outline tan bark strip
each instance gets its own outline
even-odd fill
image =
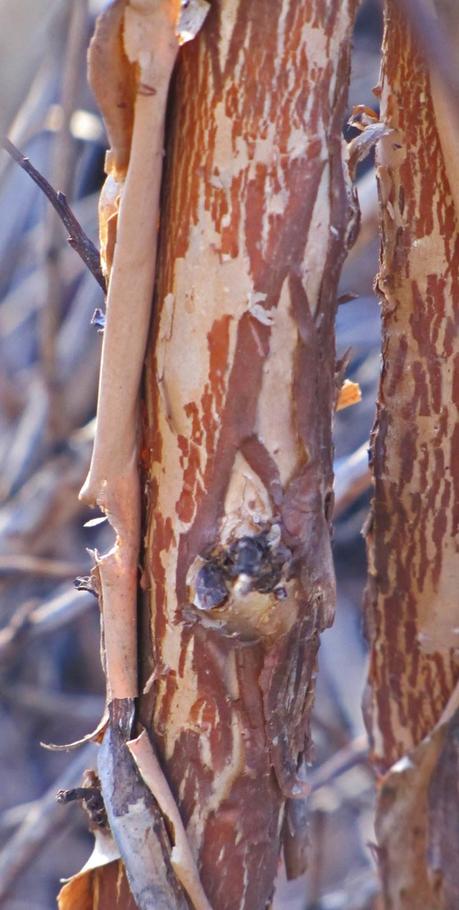
[[[124,15],[124,49],[130,63],[138,66],[133,128],[126,179],[119,210],[116,243],[107,294],[107,316],[103,341],[97,414],[97,426],[90,471],[79,498],[87,503],[101,508],[108,516],[116,535],[115,545],[110,552],[98,560],[101,588],[109,699],[134,697],[137,693],[136,625],[137,573],[140,517],[139,484],[137,469],[137,399],[147,334],[155,270],[155,256],[164,131],[164,116],[170,77],[178,48],[175,32],[176,12],[174,3],[161,4],[150,3],[136,9],[127,3]],[[146,84],[155,90],[147,93],[141,89]]]
[[[302,761],[309,748],[309,716],[319,632],[333,617],[334,589],[329,537],[332,489],[331,422],[341,381],[336,375],[333,330],[336,282],[345,246],[350,209],[343,176],[340,132],[346,94],[349,41],[354,4],[275,0],[267,17],[264,2],[215,2],[200,39],[182,55],[174,88],[165,186],[155,322],[146,383],[148,413],[143,452],[149,494],[145,556],[154,662],[153,687],[141,710],[177,801],[209,901],[220,910],[259,910],[271,899],[279,853],[286,797],[305,794]],[[260,558],[244,572],[245,549]]]
[[[386,768],[422,740],[438,721],[458,679],[458,628],[457,583],[459,564],[454,515],[459,489],[457,320],[459,293],[459,239],[454,202],[450,191],[431,93],[428,69],[397,5],[388,1],[381,87],[381,118],[395,133],[380,142],[377,152],[382,238],[382,254],[378,285],[382,300],[383,336],[383,370],[372,446],[375,494],[368,534],[369,580],[366,602],[371,651],[368,721],[376,756]]]
[[[171,864],[179,880],[190,899],[194,910],[212,910],[202,887],[194,859],[188,841],[185,829],[176,803],[164,774],[155,755],[147,733],[144,729],[138,738],[127,743],[128,748],[136,763],[142,778],[155,798],[163,815],[172,829],[173,837],[173,845],[171,855]]]
[[[80,495],[81,500],[106,512],[117,537],[111,551],[97,560],[99,573],[103,616],[108,698],[130,698],[137,694],[136,620],[138,555],[140,538],[140,491],[137,465],[138,449],[138,392],[148,329],[155,272],[157,232],[164,135],[164,119],[170,79],[182,34],[179,0],[146,0],[142,3],[117,3],[103,16],[92,47],[90,73],[93,82],[102,99],[102,105],[115,146],[108,158],[109,182],[121,195],[116,222],[116,241],[108,229],[107,213],[103,210],[104,258],[110,274],[107,301],[107,315],[103,341],[95,442],[88,476]],[[206,3],[197,21],[187,26],[186,40],[192,37],[203,20],[207,7]],[[118,182],[127,170],[124,186]],[[132,123],[130,112],[135,95]]]

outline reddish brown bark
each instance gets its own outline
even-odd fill
[[[154,327],[146,379],[147,407],[144,453],[147,499],[145,562],[153,659],[144,675],[153,670],[150,695],[143,700],[142,716],[153,734],[184,819],[209,901],[217,910],[260,910],[270,902],[279,855],[286,800],[304,794],[304,763],[310,748],[309,721],[319,634],[333,620],[334,586],[329,533],[332,499],[331,423],[339,384],[335,366],[334,323],[336,282],[346,247],[350,210],[342,168],[341,135],[347,88],[353,3],[277,0],[271,4],[234,1],[213,4],[202,33],[181,55],[171,104]]]
[[[377,154],[382,244],[378,287],[382,302],[383,362],[377,415],[372,444],[375,492],[367,535],[370,576],[365,602],[371,649],[367,719],[376,758],[386,770],[377,811],[376,829],[386,907],[396,910],[450,910],[457,905],[458,798],[457,783],[458,618],[457,583],[459,572],[457,541],[457,510],[459,483],[457,304],[459,297],[459,239],[455,206],[449,183],[448,145],[440,134],[444,107],[439,111],[427,64],[396,2],[387,1],[381,88],[381,117],[395,132],[382,141]]]
[[[454,204],[448,183],[430,89],[428,70],[396,5],[389,2],[383,56],[382,87],[382,117],[397,132],[381,142],[378,171],[382,235],[381,262],[378,284],[382,302],[383,336],[383,368],[372,450],[375,490],[368,540],[370,579],[366,603],[371,645],[369,722],[377,756],[387,766],[422,739],[439,719],[457,680],[457,581],[459,565],[456,542],[459,471],[457,304],[459,297],[459,241]]]

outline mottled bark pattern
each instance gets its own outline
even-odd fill
[[[382,141],[377,154],[382,236],[381,266],[377,284],[382,299],[383,363],[378,408],[372,446],[375,493],[367,537],[370,575],[366,605],[371,654],[368,701],[368,723],[377,757],[385,768],[421,741],[438,721],[458,677],[457,653],[459,621],[457,582],[459,575],[457,508],[459,500],[459,427],[456,416],[459,399],[459,358],[457,338],[459,289],[459,239],[454,203],[449,188],[430,89],[428,72],[396,3],[388,1],[383,54],[381,116],[396,132]]]
[[[336,398],[334,328],[336,282],[345,249],[349,207],[342,167],[341,128],[345,110],[353,0],[271,0],[214,2],[200,37],[182,52],[171,102],[154,330],[146,377],[147,411],[144,450],[148,499],[144,584],[149,590],[154,673],[141,712],[151,727],[186,824],[207,895],[215,910],[262,910],[269,902],[278,861],[285,799],[302,793],[301,764],[309,748],[309,718],[319,633],[334,617],[334,584],[329,537],[332,491],[331,421]],[[261,557],[250,556],[246,538],[256,539]]]

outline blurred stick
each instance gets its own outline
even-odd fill
[[[34,556],[27,554],[13,554],[11,555],[0,555],[0,576],[12,574],[31,574],[37,576],[48,577],[52,577],[60,579],[71,578],[84,573],[85,567],[79,564]]]
[[[371,486],[371,476],[368,461],[368,453],[369,443],[365,442],[362,446],[346,458],[339,461],[335,467],[335,481],[334,485],[335,495],[334,520],[338,517]]]
[[[366,735],[362,735],[357,737],[324,762],[309,775],[308,782],[311,787],[311,792],[315,792],[321,788],[328,785],[352,768],[360,764],[367,764],[369,751],[368,744],[368,739]]]
[[[44,256],[46,275],[46,287],[45,306],[40,309],[38,329],[41,365],[50,407],[47,413],[46,433],[48,445],[64,435],[63,412],[61,405],[62,391],[58,382],[56,356],[57,335],[62,315],[62,303],[64,284],[60,259],[57,255],[60,243],[60,230],[59,219],[54,211],[48,210],[45,219],[45,243]],[[74,180],[74,170],[76,155],[76,145],[70,130],[70,121],[76,105],[86,42],[87,0],[74,0],[70,6],[67,39],[65,44],[62,86],[58,111],[59,117],[58,128],[52,147],[51,170],[51,182],[60,189],[65,197],[70,196]]]
[[[1,146],[11,156],[39,187],[51,203],[69,233],[68,243],[78,254],[95,278],[105,293],[106,287],[100,264],[100,258],[98,250],[84,231],[73,213],[63,193],[56,191],[46,179],[14,145],[8,138],[4,137],[1,140]]]
[[[95,747],[91,744],[82,749],[42,798],[33,804],[19,828],[0,853],[0,905],[7,906],[2,904],[15,882],[38,853],[48,846],[53,844],[60,829],[71,826],[74,822],[75,815],[66,812],[64,807],[56,802],[56,793],[58,789],[68,789],[79,784],[82,775],[87,768],[94,765],[95,757]]]
[[[63,694],[52,690],[15,682],[9,687],[3,685],[1,698],[9,705],[26,712],[40,716],[42,720],[67,721],[70,716],[73,722],[81,723],[85,728],[92,727],[99,721],[104,709],[104,696],[82,694],[78,695]]]
[[[0,664],[15,657],[19,649],[31,640],[54,631],[82,616],[88,609],[94,608],[95,604],[93,595],[74,590],[70,590],[38,606],[32,603],[22,605],[16,612],[7,626],[0,630]]]

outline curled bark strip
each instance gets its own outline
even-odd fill
[[[89,505],[98,506],[108,517],[116,536],[114,547],[98,560],[104,628],[108,698],[129,698],[137,695],[136,622],[137,578],[140,525],[140,495],[137,465],[138,439],[138,392],[148,329],[155,271],[157,233],[164,136],[164,119],[170,78],[178,49],[176,31],[178,8],[173,0],[160,4],[150,0],[142,4],[117,4],[93,46],[91,72],[93,85],[100,85],[100,68],[107,55],[107,47],[116,46],[116,66],[136,72],[136,93],[126,178],[122,190],[107,300],[107,315],[103,341],[95,442],[90,470],[79,497]],[[126,151],[108,158],[111,177],[117,178],[126,158]],[[118,119],[112,133],[123,138],[131,125]],[[106,120],[114,102],[110,92],[104,108]],[[122,27],[123,49],[118,49]],[[146,92],[141,88],[150,85],[154,90]],[[105,42],[105,54],[99,53]]]
[[[40,742],[40,745],[44,748],[50,751],[70,751],[75,750],[86,744],[91,742],[96,743],[101,742],[109,721],[108,709],[107,708],[97,726],[94,730],[78,740],[64,744],[59,744]]]
[[[105,125],[110,145],[109,158],[110,170],[121,177],[125,176],[128,165],[132,136],[136,90],[136,79],[134,67],[130,65],[124,46],[122,35],[124,13],[128,0],[116,0],[107,6],[97,19],[94,34],[90,44],[88,58],[88,81],[96,97]]]
[[[201,883],[195,861],[190,848],[185,829],[178,808],[167,781],[156,756],[146,730],[143,730],[139,737],[128,742],[127,746],[136,763],[142,778],[155,798],[163,815],[172,829],[174,843],[171,855],[171,863],[180,882],[191,900],[194,910],[212,910]]]

